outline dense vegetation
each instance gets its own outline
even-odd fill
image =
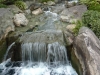
[[[6,8],[8,4],[9,5],[14,4],[22,10],[24,10],[26,7],[26,5],[24,1],[29,1],[27,0],[0,0],[0,8],[3,8],[1,7]],[[55,1],[53,0],[32,0],[35,1],[44,2],[51,1]]]
[[[7,7],[7,5],[15,4],[17,6],[22,10],[23,10],[27,7],[26,6],[23,0],[0,0],[0,8],[3,7],[3,8]]]
[[[88,5],[87,6],[88,10],[100,11],[100,0],[80,0],[80,3]]]
[[[100,38],[100,5],[98,0],[81,0],[79,1],[83,4],[86,4],[88,9],[83,15],[82,18],[83,19],[76,22],[76,26],[74,30],[74,33],[77,35],[79,31],[79,29],[83,26],[85,26],[89,28],[95,33],[98,38]]]

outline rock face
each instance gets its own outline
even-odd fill
[[[8,7],[7,9],[4,8],[0,8],[0,40],[6,37],[6,36],[10,31],[14,31],[15,29],[14,25],[13,24],[12,17],[13,19],[13,14]]]
[[[25,26],[28,24],[28,21],[24,14],[25,13],[18,13],[20,14],[15,14],[14,19],[15,20],[13,20],[15,25],[18,26],[22,26],[20,25]]]
[[[7,44],[5,38],[6,38],[8,33],[15,30],[15,26],[14,26],[12,18],[13,18],[13,13],[12,13],[10,8],[5,8],[7,9],[3,8],[0,8],[0,62],[1,62],[5,52],[6,52]]]
[[[76,20],[80,19],[85,11],[87,10],[87,7],[84,5],[77,5],[79,6],[75,6],[65,9],[67,8],[63,9],[63,10],[60,15],[61,20],[65,22],[70,22],[68,23],[76,22]]]
[[[91,30],[85,27],[81,28],[78,35],[75,39],[74,44],[74,48],[75,50],[74,51],[76,56],[79,60],[81,64],[83,70],[83,74],[81,75],[100,75],[100,41]]]

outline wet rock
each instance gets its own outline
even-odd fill
[[[71,23],[74,21],[76,22],[77,20],[81,19],[82,16],[85,11],[86,13],[87,7],[84,5],[79,5],[77,6],[71,7],[66,9],[66,8],[62,10],[62,13],[61,11],[60,16],[64,16],[59,18],[63,19],[61,20],[63,21]]]
[[[43,9],[39,8],[33,11],[32,12],[33,15],[38,15],[44,12],[41,10]]]
[[[41,42],[50,43],[58,41],[59,43],[63,44],[64,43],[63,38],[63,34],[61,30],[55,31],[57,30],[46,30],[44,31],[43,29],[42,31],[32,32],[33,33],[30,32],[24,33],[23,36],[20,37],[20,41],[18,42],[24,42],[22,43],[29,42]],[[33,38],[34,38],[34,39],[33,40]]]
[[[22,26],[20,25],[24,26],[27,26],[28,22],[27,18],[25,17],[24,13],[18,13],[20,14],[15,14],[13,21],[14,21],[15,26]]]
[[[48,5],[53,6],[51,5],[55,5],[55,2],[51,1],[48,1],[47,4]]]
[[[81,75],[100,75],[100,41],[93,32],[89,29],[85,27],[82,27],[79,31],[79,33],[77,37],[75,38],[74,43],[74,51],[76,56],[79,60],[81,64],[83,70],[83,74]]]

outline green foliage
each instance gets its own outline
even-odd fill
[[[1,3],[0,4],[0,8],[6,8],[7,6]]]
[[[95,10],[100,12],[100,4],[98,0],[81,0],[79,1],[83,4],[86,4],[89,10]]]
[[[76,36],[78,34],[79,30],[83,25],[81,20],[79,20],[76,22],[76,26],[73,30],[73,31],[75,34]]]
[[[16,1],[15,4],[18,8],[19,6],[19,9],[23,10],[26,9],[26,4],[22,1]]]
[[[100,39],[100,12],[96,11],[94,11],[90,10],[90,11],[85,12],[82,18],[82,21],[84,25],[85,26],[89,27],[92,31],[93,29],[93,31]]]
[[[85,26],[89,28],[95,33],[98,38],[100,38],[100,12],[91,10],[89,10],[85,12],[82,17],[82,21],[77,21],[75,29],[73,30],[76,35],[78,34],[80,27]]]
[[[55,0],[38,0],[41,2],[53,1]]]

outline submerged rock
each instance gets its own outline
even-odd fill
[[[24,14],[25,13],[18,13],[20,14],[15,14],[14,19],[15,20],[13,20],[15,25],[18,26],[22,26],[20,25],[25,26],[28,24],[28,21]]]
[[[81,75],[100,75],[100,41],[91,30],[85,27],[82,27],[79,31],[79,33],[77,37],[75,39],[74,44],[74,48],[75,50],[74,51],[76,56],[79,60],[81,64],[83,70],[83,74]]]

